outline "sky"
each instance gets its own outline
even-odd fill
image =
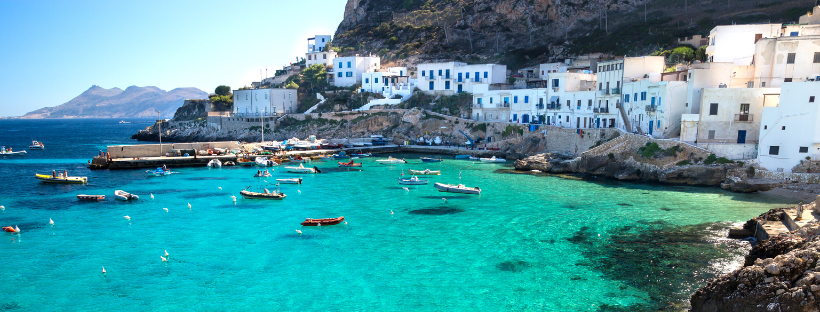
[[[94,84],[104,88],[138,86],[155,86],[167,91],[180,87],[196,87],[211,94],[218,85],[226,84],[235,89],[260,80],[260,75],[274,76],[274,71],[305,55],[308,38],[317,35],[333,35],[343,17],[346,0],[252,1],[35,1],[0,0],[0,84],[6,92],[0,99],[0,117],[18,116],[40,108],[60,105],[79,95]]]

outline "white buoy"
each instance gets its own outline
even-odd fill
[[[222,190],[222,187],[218,187],[219,190]]]
[[[407,187],[403,187],[404,190],[408,192],[409,192],[409,188]]]
[[[188,205],[189,211],[191,209],[191,205],[189,202]]]
[[[297,233],[301,235],[302,233],[302,231],[297,229],[298,230],[295,230]]]
[[[52,227],[54,225],[54,221],[50,218],[49,221],[49,223]]]
[[[102,274],[106,274],[106,271],[103,265],[102,270]]]
[[[167,212],[170,210],[167,208],[163,208],[164,211]]]
[[[131,219],[131,217],[127,215],[123,217],[125,218],[125,219],[130,221]]]
[[[160,256],[162,261],[165,262],[167,262],[167,258],[166,258],[162,256]]]
[[[392,216],[394,213],[391,209],[391,212],[390,210]]]
[[[167,250],[164,251],[165,257],[168,257],[169,255],[167,251]]]
[[[154,199],[154,196],[151,192],[150,197],[152,199]]]
[[[15,232],[19,234],[20,232],[19,226],[18,228],[16,224],[15,226]]]
[[[3,205],[2,205],[0,205],[0,210],[3,210],[4,212],[5,208]]]
[[[446,198],[442,198],[443,202],[446,203]]]
[[[236,197],[235,196],[231,196],[231,197],[234,203],[235,201],[236,203]]]
[[[299,190],[297,190],[298,194],[301,194],[301,191]]]
[[[347,225],[349,223],[346,221],[344,221],[344,224]]]

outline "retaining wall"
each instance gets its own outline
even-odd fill
[[[796,173],[776,172],[764,170],[755,170],[755,176],[759,178],[766,178],[780,180],[784,180],[795,181],[803,183],[811,183],[813,184],[820,183],[820,174],[812,173]]]

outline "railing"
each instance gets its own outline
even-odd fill
[[[483,104],[479,103],[475,104],[473,104],[473,108],[483,108]]]
[[[599,108],[594,108],[593,111],[595,113],[609,113],[609,111],[608,107],[597,107]]]
[[[599,90],[600,95],[608,95],[610,94],[610,90],[609,89],[605,89],[603,90]]]
[[[621,89],[619,88],[612,88],[611,93],[614,94],[621,94]]]
[[[654,112],[656,111],[656,107],[651,105],[646,105],[645,110],[647,112]]]
[[[562,109],[561,108],[561,104],[549,104],[548,106],[547,104],[547,109],[556,110]]]
[[[545,105],[543,104],[537,104],[535,105],[536,109],[544,109]]]
[[[737,122],[752,122],[754,121],[753,116],[753,114],[735,114],[734,121]]]

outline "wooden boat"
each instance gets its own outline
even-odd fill
[[[297,173],[317,173],[318,171],[317,167],[309,168],[305,167],[300,163],[298,167],[287,166],[284,168],[288,171],[286,172]]]
[[[338,167],[362,167],[362,163],[354,163],[354,160],[351,159],[349,162],[345,163],[341,162],[336,162],[338,163]]]
[[[434,171],[428,170],[430,169],[427,169],[423,170],[409,170],[410,173],[416,175],[441,175],[441,171],[440,170]]]
[[[435,183],[434,186],[438,191],[443,192],[463,193],[466,194],[480,194],[481,192],[480,187],[467,187],[462,184],[454,185],[447,184],[441,183]]]
[[[34,140],[30,146],[29,145],[29,149],[38,149],[43,150],[44,148],[44,146],[42,142],[37,142],[39,141]]]
[[[302,179],[300,178],[286,178],[284,179],[276,179],[277,182],[281,184],[302,184]]]
[[[255,192],[249,191],[246,189],[239,192],[243,197],[247,199],[283,199],[287,196],[285,194],[278,191],[269,192],[266,188],[264,192]]]
[[[341,216],[337,218],[327,218],[317,219],[305,218],[307,219],[300,224],[303,226],[316,226],[335,225],[340,223],[344,221],[344,218],[345,217]]]
[[[480,161],[483,162],[497,162],[501,163],[502,162],[506,162],[506,160],[502,158],[497,158],[494,156],[490,158],[480,158]]]
[[[422,162],[442,162],[442,161],[441,157],[437,158],[439,159],[426,157],[421,157]]]
[[[213,168],[221,168],[222,164],[222,162],[218,159],[213,159],[208,162],[207,166]]]
[[[241,166],[252,166],[256,165],[256,162],[248,158],[237,158],[237,164]]]
[[[101,201],[105,199],[105,195],[92,195],[78,194],[80,195],[76,195],[76,196],[79,200],[90,201]]]
[[[419,177],[414,176],[409,179],[405,179],[401,178],[398,179],[398,183],[404,185],[427,185],[429,182],[429,180],[421,180],[417,178]]]
[[[394,158],[391,156],[390,156],[386,159],[384,159],[376,160],[377,163],[382,164],[390,165],[397,164],[403,164],[407,162],[403,159],[400,159]]]
[[[138,200],[139,198],[138,196],[121,190],[117,190],[116,189],[115,194],[116,199],[128,201],[129,200]]]
[[[75,184],[84,184],[88,182],[87,177],[75,177],[65,176],[59,175],[55,176],[43,174],[35,174],[35,178],[36,178],[42,182],[47,183]]]

